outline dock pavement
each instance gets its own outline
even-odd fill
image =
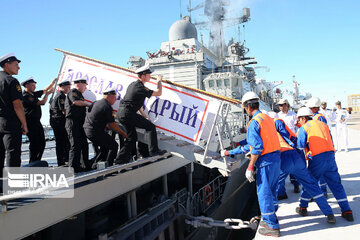
[[[293,193],[293,187],[287,178],[286,186],[288,199],[279,201],[279,207],[277,214],[280,225],[280,238],[286,240],[345,240],[360,239],[360,113],[352,113],[348,123],[349,152],[336,152],[335,156],[340,176],[348,198],[349,203],[354,215],[354,222],[349,222],[342,218],[340,208],[336,200],[328,188],[328,203],[333,209],[336,220],[336,224],[331,225],[327,223],[326,218],[314,202],[309,203],[308,211],[309,216],[304,217],[297,214],[295,210],[299,203],[300,194]],[[273,237],[260,235],[257,231],[254,240],[274,239]],[[334,132],[331,133],[335,136]]]

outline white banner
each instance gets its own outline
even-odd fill
[[[162,130],[168,135],[172,135],[180,139],[193,143],[198,144],[201,138],[206,138],[214,121],[214,118],[220,106],[220,102],[218,99],[193,91],[170,84],[163,83],[163,94],[159,97],[152,97],[144,102],[145,111],[157,128]],[[66,80],[72,81],[78,78],[85,78],[88,82],[88,90],[83,94],[85,99],[90,102],[103,97],[103,91],[111,87],[115,87],[117,92],[118,99],[113,106],[114,111],[118,110],[119,103],[121,99],[125,94],[126,90],[130,83],[137,80],[137,75],[133,72],[129,70],[111,66],[105,63],[101,63],[83,58],[65,54],[63,64],[60,70],[59,82]],[[152,79],[144,85],[151,89],[156,89],[157,82]]]

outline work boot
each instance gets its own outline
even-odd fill
[[[277,196],[277,198],[280,202],[280,200],[288,199],[288,197],[286,193],[285,195],[279,196]]]
[[[334,214],[331,214],[327,215],[327,222],[330,224],[335,224],[336,222],[336,220]]]
[[[300,187],[298,186],[294,186],[294,193],[300,193]]]
[[[348,211],[342,212],[342,215],[340,215],[348,221],[353,222],[354,220],[352,210],[350,210]]]
[[[264,228],[260,228],[259,231],[260,234],[265,236],[280,237],[280,229],[273,229],[269,227],[262,227]]]
[[[265,221],[261,220],[259,225],[261,226],[259,227],[270,228],[268,225]]]
[[[302,216],[308,216],[307,208],[305,207],[296,207],[296,213],[297,213]]]

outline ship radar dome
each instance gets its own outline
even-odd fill
[[[182,20],[179,20],[172,24],[169,31],[169,41],[173,41],[177,40],[193,38],[197,39],[197,30],[194,24],[191,23],[190,18],[189,16],[185,16]]]

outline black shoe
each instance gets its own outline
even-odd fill
[[[309,202],[314,202],[315,201],[314,198],[311,198]]]
[[[335,224],[336,222],[336,220],[334,214],[331,214],[327,215],[327,222],[330,224]]]
[[[354,221],[353,214],[351,210],[343,212],[342,212],[341,216],[347,220],[348,221],[352,222]]]
[[[280,202],[280,200],[288,199],[288,197],[286,193],[285,195],[279,196],[277,196],[277,198]]]
[[[324,196],[327,200],[328,198],[328,194],[326,193],[324,193]]]
[[[296,207],[296,213],[297,213],[302,216],[308,216],[307,208],[303,207]]]
[[[151,157],[158,156],[160,156],[168,152],[166,151],[168,150],[158,150],[158,151],[151,153],[150,154]]]
[[[265,228],[260,228],[259,231],[260,234],[265,236],[280,237],[280,229],[273,229],[269,227],[270,228],[265,227],[267,228],[263,227]]]
[[[298,186],[294,186],[294,193],[300,193],[300,187]]]

